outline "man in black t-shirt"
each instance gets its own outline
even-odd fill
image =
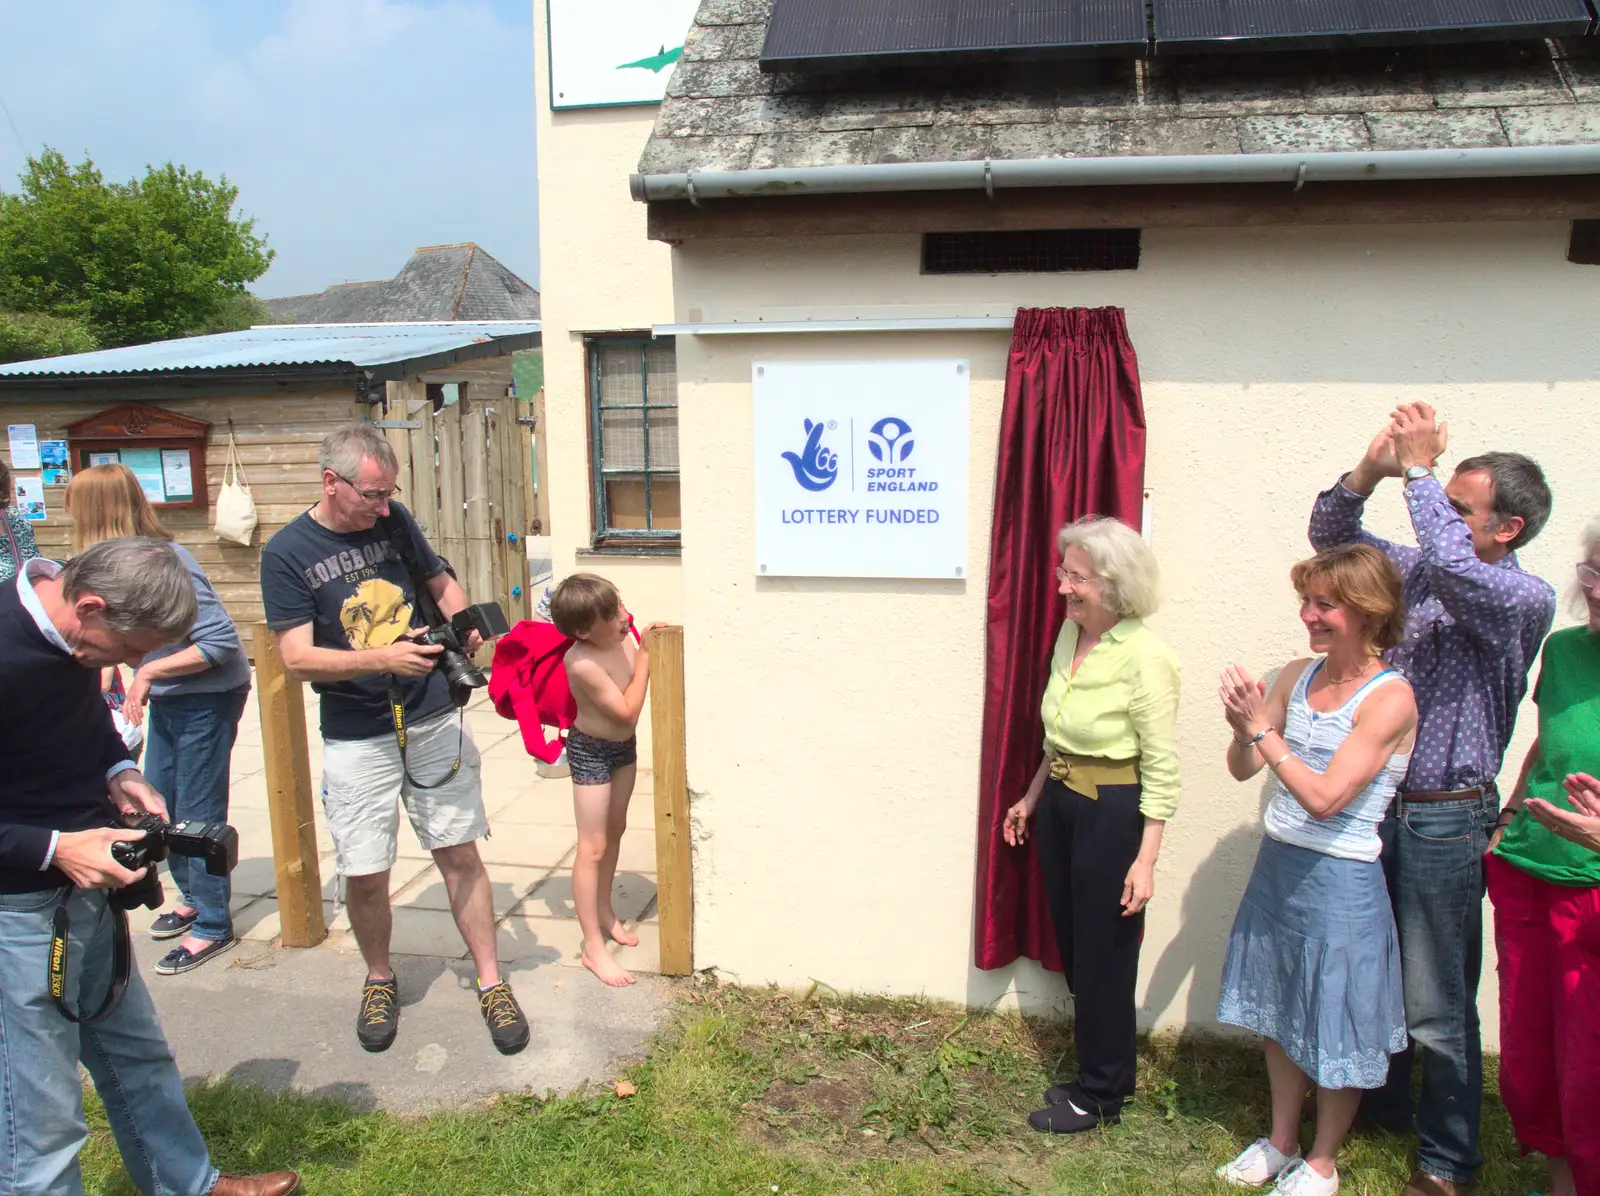
[[[427,591],[446,619],[469,605],[465,592],[431,548],[409,512],[394,500],[398,461],[381,432],[370,424],[350,424],[332,431],[321,445],[322,499],[273,536],[262,551],[261,574],[266,617],[289,671],[319,692],[324,743],[323,799],[354,934],[368,968],[357,1025],[358,1041],[369,1051],[385,1051],[396,1038],[399,1016],[398,988],[390,960],[389,872],[395,862],[399,806],[403,804],[420,844],[430,851],[446,882],[456,923],[476,965],[481,1009],[497,1050],[509,1055],[525,1048],[529,1026],[508,984],[500,978],[491,890],[476,844],[489,830],[482,799],[479,754],[436,666],[440,648],[411,638],[427,625],[418,610],[417,580],[393,544],[386,523],[397,519],[409,539]],[[391,683],[399,685],[406,711],[406,754],[401,758],[390,702]]]

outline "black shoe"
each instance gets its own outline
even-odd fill
[[[397,979],[391,978],[379,981],[367,980],[363,986],[360,1012],[358,1016],[357,1033],[359,1044],[368,1052],[383,1052],[391,1046],[397,1035],[399,1016]]]
[[[171,912],[160,915],[149,928],[150,937],[157,940],[163,940],[183,936],[195,922],[198,916],[198,911],[187,915]]]
[[[1073,1090],[1070,1085],[1055,1085],[1046,1090],[1043,1100],[1046,1106],[1053,1106],[1061,1104],[1072,1098]]]
[[[237,940],[229,936],[229,939],[209,942],[197,952],[182,946],[176,947],[165,955],[155,966],[155,972],[160,975],[175,975],[197,968],[210,959],[234,946]]]
[[[1069,1134],[1080,1133],[1100,1127],[1114,1125],[1120,1122],[1120,1113],[1116,1111],[1101,1112],[1094,1110],[1081,1112],[1068,1100],[1031,1113],[1028,1118],[1029,1125],[1035,1130],[1057,1134]]]
[[[512,1055],[524,1050],[530,1039],[530,1029],[526,1018],[514,996],[509,982],[503,982],[480,992],[480,1007],[495,1047],[502,1055]]]

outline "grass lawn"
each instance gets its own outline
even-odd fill
[[[1000,1014],[973,1014],[925,1001],[846,998],[821,988],[803,996],[697,982],[684,985],[675,1020],[647,1059],[624,1071],[623,1096],[607,1085],[556,1100],[515,1094],[476,1110],[409,1119],[223,1084],[194,1089],[190,1102],[220,1166],[240,1172],[292,1165],[302,1172],[310,1196],[488,1196],[503,1193],[809,1194],[874,1193],[914,1196],[1032,1192],[1129,1195],[1228,1192],[1210,1172],[1265,1129],[1268,1087],[1258,1051],[1233,1043],[1158,1037],[1142,1045],[1139,1092],[1119,1127],[1067,1139],[1034,1134],[1024,1122],[1051,1077],[1071,1073],[1070,1038],[1066,1027]],[[1411,1138],[1353,1136],[1341,1156],[1344,1194],[1397,1194],[1411,1170]],[[1543,1184],[1543,1166],[1520,1160],[1496,1095],[1491,1064],[1484,1130],[1483,1196],[1525,1196]],[[98,1106],[90,1101],[91,1142],[84,1156],[87,1191],[95,1196],[133,1196]]]

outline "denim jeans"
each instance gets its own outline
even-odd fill
[[[1386,1086],[1367,1095],[1363,1108],[1372,1119],[1391,1129],[1413,1124],[1412,1071],[1416,1060],[1423,1074],[1413,1119],[1419,1139],[1418,1167],[1429,1174],[1458,1183],[1471,1183],[1482,1161],[1478,1148],[1483,1086],[1481,1041],[1477,997],[1481,969],[1484,883],[1483,857],[1499,806],[1496,793],[1469,800],[1405,804],[1398,817],[1393,810],[1380,826],[1384,864],[1401,945],[1405,1002],[1410,1050],[1392,1057]]]
[[[227,822],[231,752],[249,692],[247,687],[232,692],[173,695],[150,698],[147,720],[148,752],[144,774],[154,788],[165,798],[172,821]],[[228,877],[207,874],[203,862],[174,854],[168,858],[169,871],[180,892],[180,904],[198,911],[191,933],[198,938],[216,943],[233,938],[230,908],[231,883]]]
[[[187,1105],[182,1082],[149,996],[135,965],[120,1006],[105,1020],[78,1026],[63,1017],[48,993],[47,972],[54,912],[65,901],[70,920],[65,1002],[76,1011],[97,1009],[111,981],[116,923],[104,892],[61,888],[32,893],[0,895],[0,1192],[22,1196],[83,1196],[78,1156],[87,1136],[77,1063],[86,1066],[102,1101],[124,1165],[137,1188],[148,1196],[206,1196],[219,1178]]]

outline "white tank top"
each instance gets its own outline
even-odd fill
[[[1266,834],[1279,841],[1339,858],[1373,862],[1380,857],[1381,843],[1376,830],[1408,768],[1411,752],[1396,753],[1349,804],[1328,819],[1316,820],[1291,796],[1274,773],[1268,789],[1271,795],[1264,822]],[[1325,662],[1321,659],[1304,669],[1288,701],[1283,739],[1303,762],[1316,771],[1325,772],[1337,750],[1354,728],[1354,717],[1363,699],[1376,687],[1402,678],[1396,670],[1386,669],[1374,676],[1334,712],[1313,712],[1307,701],[1308,686]]]

